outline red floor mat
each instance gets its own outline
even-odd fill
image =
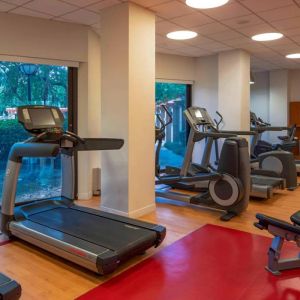
[[[124,299],[129,300],[238,300],[268,300],[284,299],[293,300],[300,299],[300,270],[286,271],[278,277],[272,275],[264,269],[267,259],[267,251],[272,239],[239,231],[211,225],[206,225],[182,239],[167,247],[160,252],[78,298],[80,300],[95,300],[99,299],[112,300]],[[292,245],[288,245],[286,253],[290,255],[296,255],[298,249]]]
[[[0,246],[3,246],[11,242],[10,240],[1,241],[1,238],[0,241]]]

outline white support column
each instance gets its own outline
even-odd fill
[[[232,51],[227,51],[219,54],[219,68],[218,109],[224,118],[224,129],[231,130],[249,130],[250,124],[250,83],[249,85],[250,77],[250,56],[247,52],[240,50],[236,50]]]
[[[206,108],[210,115],[214,118],[218,118],[215,113],[218,108],[218,55],[213,55],[211,56],[201,57],[196,59],[195,83],[192,90],[193,92],[193,101],[192,105]],[[195,148],[193,155],[193,161],[197,163],[201,163],[202,156],[204,151],[205,142],[204,139],[201,143],[196,143]],[[215,152],[214,147],[212,150],[211,161],[215,161]]]
[[[101,209],[127,216],[136,217],[155,210],[154,179],[154,129],[155,97],[154,93],[155,81],[155,14],[132,3],[123,3],[103,10],[101,14],[101,20],[102,32],[101,36],[102,92],[102,137],[124,138],[125,144],[121,150],[102,152],[102,186]]]
[[[288,102],[288,70],[276,70],[270,72],[270,92],[269,115],[269,122],[274,126],[288,126],[288,107],[289,103]],[[270,143],[278,143],[277,135],[283,135],[286,133],[280,132],[270,132],[268,136]]]

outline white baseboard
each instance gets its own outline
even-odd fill
[[[78,195],[78,199],[81,200],[87,200],[91,199],[93,195],[92,192],[93,191],[88,191],[90,192],[80,193],[79,191]]]
[[[100,206],[100,210],[103,211],[110,213],[116,214],[122,216],[134,218],[137,218],[144,215],[154,211],[156,208],[156,207],[155,203],[154,203],[147,206],[137,210],[129,212],[126,212],[102,206]]]

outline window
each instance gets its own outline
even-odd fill
[[[17,106],[24,105],[51,105],[60,107],[65,117],[65,128],[67,128],[68,120],[68,68],[64,66],[42,65],[37,65],[24,63],[4,62],[0,62],[0,195],[2,199],[2,189],[4,176],[9,152],[12,145],[16,142],[23,141],[30,136],[17,121],[16,116]],[[59,196],[61,188],[61,161],[59,156],[55,158],[24,158],[18,182],[17,193],[17,202],[23,202],[43,198]]]
[[[164,120],[168,119],[164,110],[162,109],[161,104],[165,104],[173,119],[171,124],[166,127],[165,134],[165,139],[164,139],[160,154],[160,164],[162,167],[169,166],[181,167],[186,148],[187,138],[187,124],[182,112],[190,105],[190,95],[191,85],[184,84],[156,82],[156,91],[155,95],[156,99],[156,113]]]

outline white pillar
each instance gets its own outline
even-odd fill
[[[150,11],[131,3],[124,3],[102,10],[101,19],[102,32],[101,36],[102,92],[102,137],[124,138],[125,144],[121,150],[102,152],[102,186],[101,209],[127,216],[136,217],[154,210],[155,206],[154,179],[154,129],[155,97],[154,93],[155,81],[155,15]]]
[[[249,130],[250,124],[250,83],[249,85],[250,77],[250,56],[247,52],[240,50],[221,52],[219,55],[219,68],[218,109],[224,118],[224,129],[231,130]]]
[[[193,92],[193,101],[192,105],[206,108],[210,115],[214,118],[218,118],[215,113],[218,109],[218,55],[213,55],[211,56],[201,57],[196,59],[195,83],[192,90]],[[193,154],[193,161],[197,163],[201,163],[202,156],[204,151],[205,141],[204,139],[201,143],[196,143],[195,148]],[[214,148],[212,149],[211,162],[215,161],[215,152]]]
[[[274,126],[288,126],[288,70],[276,70],[270,72],[270,94],[269,115],[269,119],[270,123]],[[281,132],[269,132],[269,141],[272,143],[278,143],[278,138],[276,136],[286,134]]]

